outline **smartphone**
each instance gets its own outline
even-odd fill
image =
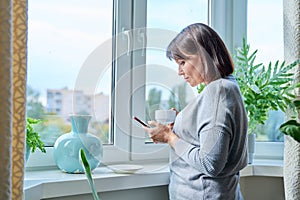
[[[151,128],[150,125],[144,122],[135,116],[133,116],[133,119],[140,123],[142,125],[146,127]]]

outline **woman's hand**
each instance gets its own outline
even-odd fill
[[[167,143],[171,146],[173,147],[173,146],[178,139],[179,139],[177,135],[173,132],[171,126],[169,125],[164,125],[160,123],[153,121],[149,121],[148,123],[153,127],[151,128],[143,127],[143,129],[147,132],[154,143]]]

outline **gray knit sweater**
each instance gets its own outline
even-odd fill
[[[239,200],[243,199],[239,188],[239,171],[245,167],[247,163],[246,139],[247,125],[247,117],[242,98],[237,84],[232,75],[219,79],[208,84],[199,96],[193,101],[188,104],[177,116],[173,130],[180,138],[176,143],[170,154],[170,183],[169,187],[170,199],[175,200],[208,200],[212,199],[231,200]]]

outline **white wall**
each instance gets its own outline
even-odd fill
[[[248,176],[246,177],[241,177],[241,182],[240,180],[241,188],[242,192],[245,200],[284,200],[283,178],[281,177],[254,176]],[[100,197],[104,200],[149,200],[168,200],[168,189],[166,184],[165,186],[153,187],[135,189],[106,192],[100,194]],[[87,195],[72,196],[56,198],[46,199],[49,200],[93,200],[92,195],[91,194]]]
[[[244,197],[244,200],[284,200],[284,191],[283,178],[281,177],[277,177],[257,176],[250,176],[246,177],[241,177],[240,183],[242,192]]]
[[[169,199],[168,194],[168,188],[165,184],[165,186],[151,187],[134,189],[126,190],[115,191],[109,192],[105,192],[98,195],[103,199],[101,200],[167,200]],[[87,195],[69,196],[68,197],[52,198],[46,200],[93,200],[93,198],[91,194]]]

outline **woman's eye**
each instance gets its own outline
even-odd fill
[[[183,66],[185,63],[185,61],[182,61],[178,63],[180,64],[178,65]]]

